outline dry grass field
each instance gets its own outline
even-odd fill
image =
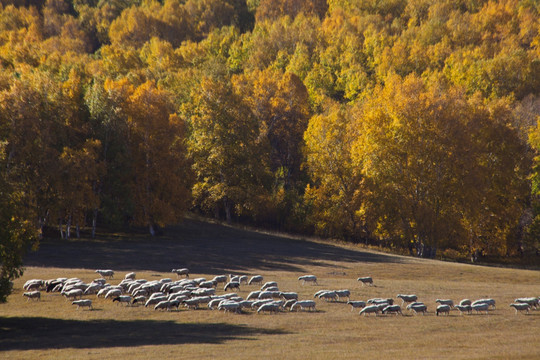
[[[357,246],[313,240],[294,239],[192,220],[188,220],[157,239],[134,235],[98,240],[49,241],[42,244],[39,251],[28,256],[24,276],[15,282],[15,290],[6,304],[0,305],[0,359],[7,359],[198,359],[254,359],[258,358],[299,359],[540,359],[540,310],[518,315],[508,305],[517,297],[540,296],[540,271],[477,266],[395,256],[374,252]],[[360,316],[344,302],[325,302],[317,299],[317,311],[263,315],[250,311],[234,314],[208,310],[155,311],[151,308],[118,306],[109,300],[89,296],[94,302],[94,310],[77,310],[58,293],[42,294],[41,301],[26,301],[22,296],[24,281],[34,278],[78,277],[88,282],[97,277],[95,269],[110,268],[116,271],[112,284],[118,284],[126,272],[137,271],[137,277],[150,280],[176,276],[169,271],[179,267],[189,267],[193,276],[210,278],[218,274],[263,274],[265,281],[276,280],[281,291],[297,291],[302,299],[313,299],[313,294],[319,289],[350,289],[353,300],[365,300],[375,297],[395,297],[399,293],[415,293],[428,307],[429,313],[425,316],[404,312],[404,316]],[[489,296],[497,301],[497,308],[486,315],[461,315],[453,310],[450,316],[435,316],[436,298],[450,298],[457,302],[464,298],[477,299]],[[302,274],[315,274],[319,279],[318,285],[303,285],[296,279]],[[360,276],[373,276],[375,287],[363,286],[355,280]],[[237,293],[243,297],[260,286],[244,286]]]

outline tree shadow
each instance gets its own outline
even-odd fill
[[[37,317],[0,317],[0,350],[34,350],[72,348],[92,348],[125,347],[152,345],[206,344],[219,344],[231,340],[256,340],[256,336],[269,334],[280,335],[287,333],[280,330],[273,330],[221,323],[179,323],[172,321],[139,320],[127,321],[105,320],[68,320]]]
[[[140,236],[99,239],[47,240],[41,243],[38,251],[28,254],[25,260],[25,266],[35,266],[69,268],[109,268],[121,271],[140,269],[162,272],[170,272],[171,268],[188,267],[192,273],[222,274],[224,269],[234,272],[240,272],[252,268],[271,271],[277,270],[303,272],[308,265],[336,267],[328,262],[339,262],[394,263],[403,261],[401,257],[349,249],[329,244],[262,233],[187,218],[182,224],[166,229],[166,234],[160,237]]]

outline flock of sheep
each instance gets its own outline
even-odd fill
[[[77,278],[60,278],[47,280],[33,279],[25,283],[23,296],[30,300],[40,300],[42,291],[59,293],[79,308],[84,306],[92,310],[92,299],[82,297],[96,296],[105,298],[126,306],[137,306],[152,307],[156,310],[178,310],[180,306],[190,309],[197,309],[205,305],[208,309],[234,313],[241,313],[246,310],[252,310],[258,313],[275,313],[283,311],[316,311],[316,301],[309,299],[300,300],[297,292],[279,290],[277,282],[269,280],[263,284],[263,276],[257,275],[249,277],[245,275],[219,275],[210,280],[203,278],[190,279],[188,268],[172,269],[178,279],[164,278],[150,281],[143,279],[136,279],[136,274],[132,272],[125,275],[124,279],[117,285],[109,284],[105,278],[112,279],[114,275],[114,270],[95,270],[101,276],[88,284]],[[402,306],[414,313],[427,314],[428,306],[419,300],[417,295],[398,294],[395,298],[402,299],[401,305],[395,304],[393,298],[375,298],[364,301],[350,299],[351,293],[347,288],[342,290],[319,290],[314,294],[314,298],[334,302],[346,300],[346,304],[351,305],[351,311],[360,309],[358,314],[366,316],[370,314],[402,314]],[[450,299],[436,299],[435,315],[448,315],[451,310],[457,310],[460,314],[483,313],[487,314],[491,308],[495,309],[495,299],[481,299],[474,301],[463,299],[457,305]],[[518,313],[540,308],[540,297],[516,298],[510,306]],[[230,291],[239,289],[243,285],[251,286],[256,285],[261,286],[259,290],[251,291],[245,299]],[[317,277],[313,275],[305,275],[298,278],[302,285],[308,283],[317,284]],[[366,286],[373,286],[373,279],[369,277],[361,277],[356,280]],[[223,294],[217,295],[217,288],[223,286]]]

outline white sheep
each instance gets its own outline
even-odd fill
[[[131,296],[127,295],[119,296],[118,296],[113,299],[113,302],[124,303],[126,307],[127,306],[130,306],[132,301],[132,300]]]
[[[482,311],[485,311],[487,315],[490,304],[486,302],[480,302],[478,303],[473,303],[471,306],[472,310],[476,311],[478,313]]]
[[[280,295],[281,298],[285,300],[289,300],[294,299],[298,300],[298,294],[295,292],[281,292]]]
[[[164,309],[168,311],[170,308],[170,301],[166,300],[162,300],[164,301],[161,301],[154,306],[154,310],[160,310]]]
[[[297,309],[303,310],[307,309],[310,311],[315,311],[316,309],[316,305],[315,301],[311,300],[302,300],[294,303],[291,307],[290,311],[294,311]]]
[[[178,278],[181,275],[185,275],[186,278],[189,278],[189,269],[185,268],[181,268],[179,269],[172,269],[171,272],[176,273]]]
[[[27,298],[27,303],[30,299],[34,300],[38,300],[39,302],[41,294],[40,291],[36,290],[34,291],[29,292],[25,292],[24,291],[23,296]]]
[[[273,313],[277,313],[279,310],[279,306],[276,304],[271,303],[267,303],[262,305],[258,308],[257,313],[262,313],[266,312]]]
[[[281,292],[277,291],[261,291],[258,296],[259,301],[260,300],[265,299],[279,298],[281,294]]]
[[[257,299],[258,299],[258,297],[261,292],[262,291],[253,291],[251,292],[250,292],[246,299],[246,300]]]
[[[314,298],[318,298],[320,294],[324,293],[325,292],[331,291],[333,290],[323,289],[318,291],[314,294]]]
[[[200,283],[199,286],[200,288],[204,288],[208,289],[209,288],[213,288],[217,286],[217,282],[211,280],[209,281],[205,281]]]
[[[347,297],[347,300],[350,300],[350,291],[347,289],[343,289],[345,290],[335,290],[335,291],[340,301],[343,298]]]
[[[227,276],[225,275],[217,275],[219,276],[216,276],[211,280],[214,281],[217,283],[227,283]]]
[[[273,281],[269,281],[271,282],[266,282],[263,286],[262,284],[261,291],[263,291],[267,289],[267,288],[276,286],[278,285],[277,282]]]
[[[274,300],[270,299],[265,299],[261,300],[258,300],[253,302],[251,306],[252,309],[258,308],[264,304],[270,303]]]
[[[146,296],[142,295],[138,295],[140,296],[135,296],[132,301],[132,305],[138,304],[142,304],[146,302],[147,301]]]
[[[263,279],[263,276],[261,275],[253,275],[248,282],[248,285],[257,284],[258,284],[262,283]]]
[[[103,277],[103,278],[108,277],[110,279],[112,279],[114,275],[114,271],[110,269],[104,270],[98,270],[100,269],[94,271]]]
[[[319,295],[318,299],[323,299],[326,301],[336,301],[338,300],[338,296],[336,292],[334,291],[328,291]]]
[[[28,291],[37,290],[41,289],[44,285],[44,280],[38,279],[32,279],[27,281],[26,281],[24,285],[23,284],[23,289]]]
[[[451,308],[454,307],[454,303],[453,300],[449,299],[436,299],[436,303],[439,303],[441,305],[447,305],[451,307]]]
[[[398,298],[402,299],[402,304],[400,305],[404,305],[405,303],[409,304],[410,303],[416,302],[418,298],[417,295],[412,294],[410,295],[398,294],[397,297]]]
[[[126,274],[124,279],[127,280],[134,280],[136,276],[136,273],[135,272],[131,272],[127,274]]]
[[[450,309],[451,311],[451,306],[448,304],[440,304],[442,305],[438,305],[436,309],[436,316],[439,316],[439,314],[444,314],[449,315]]]
[[[371,305],[363,308],[359,313],[361,315],[367,316],[368,314],[375,313],[376,317],[378,315],[379,311],[380,311],[378,306],[376,305]]]
[[[72,305],[77,305],[77,309],[79,309],[81,307],[88,307],[89,309],[93,309],[92,305],[92,301],[89,299],[79,299],[81,300],[76,300],[72,302]]]
[[[490,298],[485,298],[487,299],[481,299],[477,300],[470,305],[472,306],[484,303],[487,304],[489,305],[487,306],[492,306],[495,310],[495,300]]]
[[[402,313],[401,306],[399,305],[388,305],[383,308],[382,311],[383,314],[395,314],[396,316],[399,314],[403,315]]]
[[[513,307],[515,310],[517,316],[518,311],[526,311],[527,315],[528,314],[531,307],[532,306],[527,303],[523,302],[516,302],[518,303],[514,303],[510,304],[510,307]]]
[[[365,307],[366,306],[366,302],[362,301],[350,301],[350,300],[346,303],[349,305],[351,305],[351,311],[353,311],[355,309],[360,308],[360,309]]]
[[[529,305],[532,307],[536,308],[540,305],[540,301],[538,298],[532,297],[529,297],[525,298],[518,298],[513,301],[516,303],[524,303]]]
[[[238,302],[234,302],[227,300],[223,301],[218,305],[218,310],[224,310],[224,312],[231,312],[240,313],[241,311],[240,305]]]
[[[356,280],[362,283],[362,286],[367,285],[373,286],[373,281],[372,277],[360,277]]]
[[[66,297],[66,301],[67,299],[71,299],[75,300],[77,297],[82,298],[83,292],[83,290],[79,289],[75,289],[65,292],[63,292],[62,295]]]
[[[317,277],[314,275],[303,275],[298,278],[299,282],[301,280],[303,286],[306,282],[310,282],[314,284],[312,285],[318,285],[317,281]]]
[[[427,306],[424,304],[420,302],[413,302],[407,306],[407,309],[410,310],[415,311],[413,312],[418,313],[420,312],[424,315],[427,311]]]
[[[289,300],[288,300],[284,303],[283,308],[286,309],[288,308],[289,310],[292,306],[292,305],[298,301],[297,299],[291,299]]]
[[[115,288],[113,288],[106,293],[105,298],[105,299],[112,298],[114,299],[115,298],[121,295],[122,293],[121,289]]]
[[[224,291],[226,291],[230,289],[235,289],[240,290],[240,284],[239,282],[229,281],[224,287]]]
[[[469,305],[469,307],[472,303],[470,299],[462,299],[459,304],[460,305],[465,306]]]
[[[247,275],[243,275],[239,277],[239,281],[238,281],[240,284],[245,283],[243,284],[248,285],[248,277]]]
[[[466,305],[457,304],[459,305],[455,305],[455,309],[459,310],[461,315],[466,312],[469,314],[471,313],[472,309],[471,305],[469,304],[464,304]]]
[[[147,300],[145,304],[145,308],[146,307],[157,304],[162,301],[166,301],[168,300],[166,296],[160,296],[158,297],[152,298]]]

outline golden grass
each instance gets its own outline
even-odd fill
[[[281,291],[297,291],[302,299],[311,299],[318,289],[351,289],[353,299],[364,300],[374,297],[395,297],[399,293],[414,293],[429,307],[429,316],[382,316],[361,317],[344,303],[327,303],[317,299],[317,313],[281,313],[274,315],[261,315],[251,312],[239,315],[207,310],[185,310],[164,312],[142,307],[127,308],[94,296],[94,311],[78,310],[58,294],[44,294],[40,302],[26,301],[22,296],[22,284],[32,278],[78,277],[89,282],[97,276],[92,269],[49,267],[28,267],[23,277],[15,282],[15,290],[6,304],[0,305],[0,358],[11,359],[146,359],[197,358],[253,359],[264,357],[287,359],[375,359],[540,359],[540,309],[528,315],[516,314],[508,305],[518,296],[540,296],[540,271],[486,267],[399,257],[396,262],[368,262],[342,261],[328,256],[308,261],[297,257],[302,272],[277,269],[269,270],[256,266],[243,269],[246,274],[263,274],[266,280],[277,280]],[[435,317],[436,298],[451,298],[456,302],[464,298],[476,299],[490,296],[497,300],[497,308],[488,315],[459,316],[455,310],[449,316]],[[133,268],[139,278],[152,279],[171,277],[171,273]],[[320,284],[300,286],[297,276],[308,273],[317,274]],[[368,275],[374,277],[375,287],[362,286],[355,278]],[[365,254],[365,250],[349,245],[335,249]],[[259,286],[245,286],[237,293],[244,297]],[[127,270],[118,272],[112,283],[118,283]],[[222,273],[228,274],[233,265],[224,263]],[[191,276],[211,278],[216,274],[200,273]]]

